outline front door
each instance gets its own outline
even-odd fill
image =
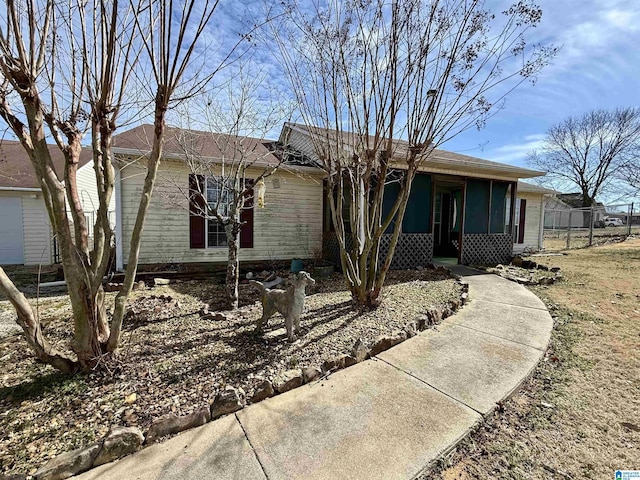
[[[462,213],[462,187],[458,184],[444,185],[437,185],[435,196],[434,209],[434,257],[459,258],[459,243]]]

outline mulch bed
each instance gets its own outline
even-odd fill
[[[342,276],[335,275],[307,289],[306,311],[301,320],[303,335],[294,343],[287,343],[283,319],[279,314],[271,319],[263,335],[255,335],[254,325],[261,312],[257,292],[249,285],[240,286],[241,308],[234,312],[215,312],[224,304],[223,286],[200,281],[186,281],[135,293],[130,300],[130,310],[125,321],[122,345],[118,356],[87,375],[65,376],[35,361],[22,336],[12,336],[0,341],[0,473],[32,473],[47,460],[63,452],[84,446],[103,436],[111,425],[138,426],[145,432],[152,421],[168,413],[184,415],[211,403],[219,391],[228,385],[242,388],[248,395],[262,378],[270,379],[291,368],[320,367],[326,358],[349,353],[358,338],[368,347],[379,335],[392,334],[429,309],[460,298],[463,288],[443,270],[390,272],[382,304],[377,310],[359,314],[352,309],[349,293],[343,289]],[[70,307],[64,296],[41,299],[40,311],[46,337],[61,350],[68,350],[72,326]],[[203,316],[199,313],[206,304],[213,313]],[[9,309],[6,302],[0,302],[0,311]]]

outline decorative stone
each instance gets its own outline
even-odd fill
[[[550,270],[551,272],[556,273],[560,271],[561,270],[560,267],[551,267]]]
[[[339,363],[343,366],[341,367],[346,368],[356,364],[357,362],[355,358],[353,356],[349,355],[343,355],[339,357]]]
[[[370,356],[372,357],[400,343],[406,339],[406,334],[395,334],[392,336],[379,336],[374,342],[371,348],[370,352]]]
[[[99,442],[86,447],[61,454],[50,460],[34,474],[33,478],[37,480],[52,480],[65,479],[86,471],[91,468],[103,444]]]
[[[461,296],[461,301],[462,305],[466,304],[468,301],[468,294],[467,292],[463,292]]]
[[[154,278],[154,285],[157,286],[162,286],[171,284],[169,279],[159,278]]]
[[[154,421],[147,432],[146,439],[146,444],[154,443],[158,438],[183,431],[192,428],[203,425],[211,419],[210,409],[206,406],[188,415],[182,416],[178,416],[170,414]]]
[[[283,393],[298,387],[303,384],[303,379],[301,371],[296,369],[286,371],[278,375],[274,378],[273,385],[275,389],[278,393]]]
[[[138,427],[112,427],[103,440],[102,448],[93,463],[94,467],[110,462],[132,453],[138,450],[144,441],[144,436]]]
[[[256,403],[261,401],[274,395],[275,395],[275,391],[272,384],[269,380],[264,380],[255,390],[254,394],[251,398],[251,403]]]
[[[322,365],[322,371],[326,373],[327,372],[334,371],[344,367],[344,365],[340,366],[339,361],[339,357],[332,357],[330,358],[325,360]]]
[[[227,414],[230,414],[243,408],[244,403],[238,390],[231,386],[227,386],[225,389],[219,392],[211,406],[211,419],[213,420]]]
[[[411,338],[417,334],[417,322],[416,320],[412,320],[406,324],[404,330],[407,336],[407,338]]]
[[[27,480],[27,475],[25,474],[15,474],[17,473],[11,474],[1,474],[0,472],[0,480]]]
[[[120,290],[123,285],[122,283],[107,283],[104,287],[104,291],[107,292],[116,292]]]
[[[322,375],[322,373],[320,369],[313,367],[307,367],[302,370],[302,371],[304,383],[309,383],[318,378]]]
[[[416,320],[417,324],[417,328],[420,332],[421,331],[425,330],[430,324],[430,320],[428,316],[426,315],[420,315]]]
[[[430,308],[427,312],[427,316],[429,320],[430,325],[434,325],[440,323],[443,317],[442,312],[440,309],[436,308]]]
[[[355,358],[356,362],[359,363],[365,360],[368,356],[369,352],[366,346],[361,338],[358,338],[355,343],[352,349],[351,354],[352,357]]]

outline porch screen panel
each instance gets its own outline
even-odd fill
[[[384,222],[387,216],[391,210],[397,198],[400,191],[400,185],[396,182],[384,186],[384,192],[382,214],[382,221]],[[396,221],[392,221],[385,233],[393,233],[393,229]]]
[[[507,206],[507,199],[506,197],[509,186],[509,182],[502,182],[494,181],[493,183],[491,199],[491,210],[490,229],[490,233],[505,233],[505,218]]]
[[[471,234],[486,234],[488,229],[489,209],[490,187],[490,181],[484,180],[468,179],[466,186],[465,210],[464,229],[464,233]]]
[[[402,230],[403,233],[431,233],[430,217],[431,209],[431,176],[426,174],[418,174],[414,179],[403,221]]]

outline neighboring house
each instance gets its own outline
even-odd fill
[[[545,208],[544,229],[559,229],[563,230],[569,228],[589,228],[591,220],[591,207],[582,207],[582,195],[578,193],[573,193],[565,194],[557,193],[555,196],[548,199]],[[602,221],[607,214],[605,206],[601,202],[597,202],[593,209],[593,223]]]
[[[41,190],[28,155],[21,144],[17,141],[0,140],[0,265],[50,265],[56,261],[56,245],[48,214]],[[97,192],[90,150],[84,149],[81,155],[79,168],[77,174],[77,181],[80,198],[91,230],[93,224],[94,213],[98,207]],[[50,149],[55,170],[61,177],[64,169],[64,156],[57,146],[52,145]]]
[[[543,249],[544,231],[544,226],[542,220],[546,218],[546,209],[549,201],[557,192],[553,190],[523,182],[518,182],[516,205],[516,218],[514,222],[516,229],[514,233],[514,253],[521,253],[527,250],[532,250],[537,251]]]
[[[489,264],[509,261],[513,253],[529,247],[538,249],[541,245],[540,239],[543,197],[552,191],[522,184],[523,192],[518,194],[518,179],[541,176],[545,173],[436,149],[423,164],[413,184],[392,266],[398,268],[405,268],[432,263],[433,257],[453,257],[463,264]],[[332,135],[320,129],[309,129],[302,125],[286,123],[280,137],[281,143],[309,157],[314,158],[313,141],[328,142]],[[337,244],[330,222],[324,224],[324,245],[327,257],[337,262]],[[402,169],[403,152],[408,146],[406,141],[394,141],[394,168]],[[384,207],[389,208],[397,197],[397,189],[392,183],[387,189]],[[384,235],[381,255],[384,257],[390,235]],[[346,133],[341,144],[348,145],[349,139]]]

